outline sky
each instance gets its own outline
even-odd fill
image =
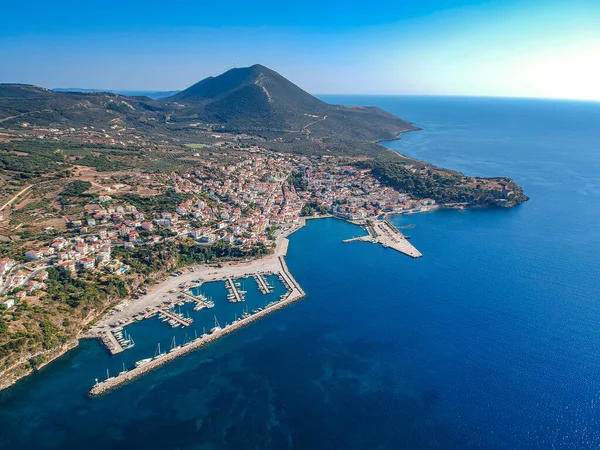
[[[183,89],[205,77],[218,74],[230,68],[260,63],[273,69],[313,94],[453,95],[562,98],[600,101],[600,0],[419,0],[367,1],[313,0],[293,1],[277,0],[213,2],[180,0],[173,2],[149,0],[107,0],[97,3],[67,0],[34,0],[26,3],[6,2],[2,5],[0,33],[0,82],[28,83],[50,88],[63,87],[133,90],[170,90]]]

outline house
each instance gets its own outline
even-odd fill
[[[75,252],[70,250],[59,253],[58,256],[59,260],[63,260],[61,261],[73,259],[75,256]]]
[[[38,282],[40,281],[35,281],[31,280],[26,283],[26,288],[28,293],[32,293],[43,288],[45,286],[44,283]]]
[[[205,244],[211,244],[215,242],[216,238],[214,235],[210,234],[203,234],[197,241],[198,243]]]
[[[152,231],[154,227],[152,223],[148,222],[144,222],[141,224],[141,228],[147,231]]]
[[[89,252],[89,248],[87,243],[83,242],[80,242],[75,245],[75,250],[80,253],[80,254],[85,255]]]
[[[94,269],[95,265],[95,259],[91,258],[82,258],[79,262],[83,269],[85,270],[89,270]]]
[[[53,254],[54,254],[55,249],[52,247],[43,247],[39,250],[43,253],[44,256],[49,256]]]
[[[99,252],[96,257],[96,261],[99,263],[104,263],[110,261],[110,253],[105,253]]]
[[[56,239],[51,242],[50,246],[57,250],[61,250],[65,247],[66,243],[67,242],[63,239]]]
[[[7,271],[11,269],[14,265],[14,260],[13,260],[9,258],[3,258],[1,259],[0,260],[0,271]]]
[[[15,300],[14,298],[10,298],[3,301],[3,305],[8,309],[12,308],[15,304]]]
[[[110,255],[111,251],[111,246],[107,244],[105,244],[101,246],[99,250],[100,253],[105,253],[109,255]]]
[[[70,261],[64,261],[57,265],[73,273],[76,269],[75,266],[75,262],[72,260],[68,260]]]

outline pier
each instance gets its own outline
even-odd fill
[[[207,301],[190,294],[182,290],[180,293],[183,296],[188,298],[194,302],[198,305],[202,305],[204,307],[209,308],[210,306],[208,302]]]
[[[413,258],[418,258],[423,256],[408,240],[400,231],[386,220],[376,220],[378,221],[369,222],[367,226],[368,235],[366,236],[352,238],[342,241],[346,243],[358,241],[376,243],[380,244],[387,248],[391,248]]]
[[[260,291],[264,294],[268,294],[272,291],[271,287],[267,284],[262,274],[255,274],[254,277],[256,281]]]
[[[164,314],[165,315],[171,319],[175,321],[184,327],[190,326],[190,322],[188,322],[173,314],[166,308],[162,309],[160,309],[160,313]]]
[[[237,288],[233,279],[231,278],[227,278],[228,283],[231,290],[235,297],[237,303],[238,302],[243,302],[243,300]]]
[[[124,350],[120,343],[116,339],[112,331],[107,331],[101,334],[100,338],[107,348],[112,355],[114,355],[123,352]]]

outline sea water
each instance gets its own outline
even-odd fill
[[[95,378],[104,376],[107,366],[118,372],[124,357],[152,356],[159,335],[167,349],[174,331],[161,322],[136,323],[128,328],[137,346],[113,358],[96,341],[82,341],[79,347],[0,395],[0,447],[7,448],[387,448],[596,448],[600,446],[600,155],[600,104],[531,100],[404,97],[326,97],[327,101],[345,104],[372,104],[383,108],[425,129],[385,144],[405,154],[471,175],[513,177],[532,200],[514,209],[446,210],[391,219],[397,226],[416,225],[405,231],[425,257],[415,260],[372,243],[341,243],[343,239],[361,235],[362,229],[335,219],[314,220],[291,237],[287,262],[308,297],[204,348],[185,356],[105,396],[93,399],[86,395]],[[199,311],[193,326],[176,332],[186,334],[220,313],[225,321],[238,305],[226,303],[224,286],[208,285],[216,309]],[[248,298],[259,299],[261,294],[248,288]]]

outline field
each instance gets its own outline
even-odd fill
[[[208,145],[199,143],[194,143],[190,144],[186,144],[187,147],[194,149],[200,149],[208,147]]]

